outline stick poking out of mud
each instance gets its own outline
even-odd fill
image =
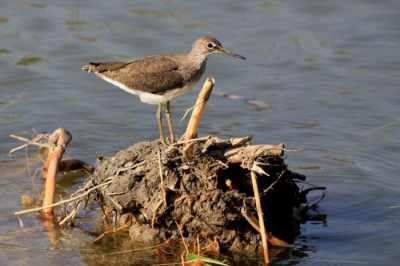
[[[190,140],[196,138],[197,134],[197,130],[203,113],[213,89],[215,82],[214,78],[207,78],[199,95],[190,119],[188,125],[186,132],[183,138],[185,140]],[[188,159],[191,159],[193,154],[193,147],[192,143],[186,143],[186,152]]]

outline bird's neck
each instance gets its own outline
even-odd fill
[[[190,53],[187,57],[187,59],[186,61],[188,65],[188,67],[193,69],[194,70],[198,70],[206,67],[207,60],[209,56],[202,54],[197,54],[199,53],[194,54]]]
[[[184,73],[187,74],[185,77],[187,80],[197,79],[198,80],[202,75],[204,73],[208,57],[202,54],[188,54],[186,60],[184,60],[185,64],[183,67],[185,69]]]

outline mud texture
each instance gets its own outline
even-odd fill
[[[100,188],[90,195],[90,198],[113,210],[117,218],[125,217],[134,221],[129,231],[132,240],[153,244],[162,242],[174,237],[184,237],[190,241],[195,241],[199,234],[214,243],[223,252],[258,252],[262,249],[260,235],[243,216],[241,210],[245,207],[257,216],[249,167],[248,158],[267,174],[258,171],[257,178],[266,227],[275,236],[292,243],[299,231],[293,229],[292,207],[299,207],[306,202],[306,193],[302,193],[296,184],[296,180],[305,180],[305,176],[289,171],[282,157],[265,153],[259,154],[255,157],[250,156],[241,163],[231,163],[227,157],[228,151],[241,146],[245,147],[249,146],[251,138],[234,143],[230,140],[203,140],[192,143],[194,151],[193,157],[189,160],[183,144],[166,147],[158,141],[138,143],[117,153],[115,157],[100,156],[95,173],[85,182],[92,187],[111,180],[111,184]],[[161,186],[160,163],[163,176],[163,186]],[[161,160],[157,157],[160,150]]]

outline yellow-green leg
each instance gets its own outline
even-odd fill
[[[169,128],[170,134],[170,139],[171,143],[175,143],[175,137],[173,128],[171,119],[170,108],[170,103],[168,100],[166,110],[166,116]]]
[[[159,130],[160,136],[160,140],[163,144],[167,145],[165,141],[165,139],[163,130],[162,119],[161,121],[162,117],[161,113],[162,105],[163,104],[159,104],[157,114],[156,112],[156,117],[158,121]]]

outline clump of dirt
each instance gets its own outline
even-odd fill
[[[304,181],[307,177],[289,170],[283,159],[283,145],[272,146],[266,145],[250,146],[251,137],[237,139],[223,140],[216,138],[210,138],[190,142],[189,149],[185,143],[166,146],[157,141],[149,141],[138,143],[117,153],[115,157],[100,156],[95,173],[86,181],[87,189],[103,183],[111,181],[109,185],[101,187],[90,194],[90,198],[109,208],[118,216],[132,219],[133,223],[129,230],[132,240],[153,244],[162,242],[175,237],[183,237],[195,242],[198,235],[202,235],[224,252],[257,252],[262,250],[260,234],[247,218],[257,216],[250,172],[256,172],[266,227],[272,235],[292,244],[299,232],[293,229],[293,208],[298,207],[307,202],[306,197],[307,191],[301,191],[295,181],[300,180]]]

